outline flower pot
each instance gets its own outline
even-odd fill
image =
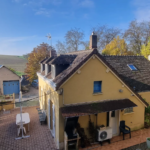
[[[150,149],[150,138],[148,137],[146,141],[148,149],[149,147]]]

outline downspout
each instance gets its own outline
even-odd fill
[[[62,94],[63,98],[63,107],[65,105],[64,102],[64,89],[61,90],[63,90]]]

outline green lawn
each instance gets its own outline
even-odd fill
[[[32,101],[22,102],[22,107],[36,106],[39,106],[39,101],[37,100],[33,101],[35,100]],[[15,103],[16,107],[20,107],[20,103],[16,103],[16,105]]]

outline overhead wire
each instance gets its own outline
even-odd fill
[[[33,99],[29,99],[19,102],[11,103],[12,104],[22,103],[30,101],[44,96],[47,95],[51,94],[52,93],[57,91],[53,91],[47,94],[42,95],[37,97],[31,98]],[[9,105],[11,104],[9,103],[9,104],[0,104],[0,106]],[[6,102],[6,103],[8,102],[6,100]],[[4,102],[4,103],[5,103],[5,102]]]

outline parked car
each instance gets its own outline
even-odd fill
[[[28,76],[26,75],[22,75],[21,78],[21,91],[26,92],[28,92],[30,89],[30,85],[31,85],[28,79]]]
[[[33,81],[31,84],[32,86],[38,89],[38,79],[34,80]]]

